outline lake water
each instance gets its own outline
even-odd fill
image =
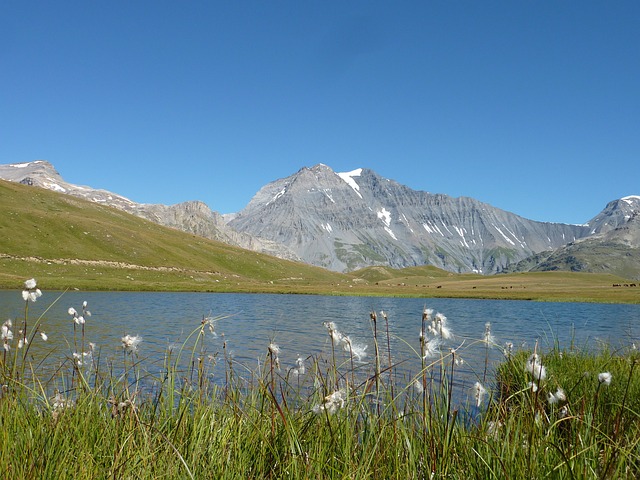
[[[340,297],[292,295],[179,293],[67,292],[52,305],[60,293],[46,292],[37,302],[29,305],[31,325],[42,314],[41,328],[50,337],[46,344],[37,336],[30,351],[34,358],[51,351],[51,358],[69,356],[74,349],[72,318],[66,313],[70,306],[80,311],[84,300],[92,314],[86,323],[86,339],[99,347],[102,358],[122,359],[121,337],[127,334],[143,336],[138,357],[160,366],[169,347],[182,344],[190,333],[199,326],[204,316],[229,316],[216,322],[216,336],[206,334],[207,355],[221,352],[224,341],[235,361],[252,369],[264,358],[270,341],[281,347],[280,360],[283,368],[293,367],[296,358],[331,354],[331,344],[323,322],[334,321],[341,332],[360,344],[368,346],[366,361],[372,362],[374,349],[370,312],[378,312],[380,351],[386,365],[387,345],[384,320],[379,312],[384,310],[388,316],[394,362],[404,361],[403,371],[413,373],[419,368],[419,335],[422,311],[425,306],[447,315],[454,337],[443,350],[460,347],[457,354],[466,361],[461,370],[465,382],[472,384],[482,372],[487,349],[473,340],[482,338],[486,322],[490,322],[498,346],[511,341],[516,349],[522,346],[532,349],[537,340],[542,349],[548,349],[556,338],[566,349],[572,344],[592,348],[605,341],[614,348],[640,344],[640,305],[624,305],[484,300],[383,298],[375,297]],[[24,304],[19,291],[0,291],[0,320],[13,319],[16,336],[24,314]],[[490,349],[491,363],[502,358],[501,347]]]

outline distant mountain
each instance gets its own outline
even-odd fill
[[[574,271],[596,273],[614,273],[624,278],[640,280],[640,197],[633,196],[610,202],[605,209],[588,224],[596,233],[589,237],[572,242],[553,251],[541,253],[523,260],[514,265],[507,267],[506,271],[511,272],[540,271]]]
[[[255,238],[245,233],[240,233],[228,227],[220,214],[213,211],[203,202],[191,201],[169,206],[158,204],[142,204],[134,202],[123,196],[104,190],[70,184],[63,179],[51,163],[41,160],[29,162],[4,165],[0,165],[0,178],[7,180],[40,187],[85,199],[95,203],[111,206],[157,223],[207,238],[224,242],[228,244],[291,260],[300,260],[287,247],[264,239]]]
[[[606,206],[599,214],[587,223],[590,228],[590,234],[604,233],[625,225],[629,220],[640,212],[640,196],[631,195],[617,200],[610,201]]]
[[[396,268],[420,265],[433,265],[453,272],[477,272],[486,274],[500,272],[509,262],[516,262],[540,251],[554,249],[590,234],[590,227],[532,221],[470,198],[457,198],[413,190],[366,169],[338,174],[326,165],[319,164],[311,168],[303,168],[293,175],[267,184],[256,194],[246,207],[229,221],[229,225],[239,231],[286,245],[306,262],[338,271],[348,271],[372,265],[388,265]]]

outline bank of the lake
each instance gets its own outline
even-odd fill
[[[24,279],[24,271],[29,271],[46,290],[183,292],[239,293],[311,294],[316,295],[433,298],[451,298],[524,300],[548,302],[575,302],[640,304],[640,282],[621,278],[612,275],[568,272],[543,272],[485,276],[468,274],[454,274],[430,267],[419,267],[397,270],[384,268],[384,275],[377,275],[370,270],[345,274],[328,272],[318,275],[318,269],[291,271],[283,276],[274,275],[269,279],[262,280],[238,275],[190,269],[153,269],[132,265],[128,268],[115,268],[107,265],[77,264],[70,261],[55,263],[0,258],[0,264],[3,268],[0,278],[0,288],[9,289],[16,288]]]

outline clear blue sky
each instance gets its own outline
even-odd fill
[[[262,185],[322,162],[339,172],[365,167],[417,190],[471,197],[534,220],[581,223],[596,215],[611,200],[640,192],[640,3],[636,1],[296,1],[38,1],[0,1],[0,164],[45,159],[53,163],[66,181],[110,190],[140,202],[172,204],[197,198],[223,214],[241,210]]]

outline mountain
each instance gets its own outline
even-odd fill
[[[397,268],[421,265],[432,265],[454,272],[477,272],[486,274],[500,272],[509,262],[516,262],[538,252],[554,249],[590,234],[590,226],[535,222],[467,197],[454,198],[447,195],[416,191],[365,168],[338,174],[326,165],[319,164],[311,168],[303,168],[293,175],[270,183],[259,190],[246,207],[229,221],[229,225],[238,231],[286,245],[303,261],[337,271],[349,271],[372,265],[387,265]]]
[[[609,202],[606,206],[597,216],[590,220],[587,224],[590,228],[590,234],[604,233],[625,225],[632,217],[640,213],[640,196],[633,195]]]
[[[223,217],[202,202],[190,201],[174,205],[140,204],[108,191],[70,184],[46,160],[0,166],[0,178],[83,198],[99,204],[111,206],[157,223],[207,238],[286,259],[297,260],[336,271],[350,271],[369,266],[405,267],[431,265],[453,272],[490,273],[541,270],[608,271],[630,278],[639,278],[636,272],[638,216],[640,212],[640,196],[631,196],[612,201],[586,225],[535,222],[467,197],[455,197],[413,190],[365,168],[338,174],[324,164],[303,168],[291,176],[272,182],[261,188],[241,212]]]
[[[598,232],[586,238],[571,242],[553,251],[541,253],[523,260],[506,268],[505,272],[552,271],[571,271],[595,273],[614,273],[624,278],[640,280],[640,197],[632,196],[611,202],[601,213],[588,223],[592,232]]]
[[[68,183],[59,174],[51,163],[41,160],[30,162],[0,165],[0,178],[19,183],[36,186],[81,198],[96,203],[111,206],[162,225],[243,248],[291,260],[301,260],[285,246],[263,239],[254,238],[247,234],[235,231],[228,227],[220,214],[213,211],[203,202],[191,201],[169,206],[158,204],[142,204],[134,202],[123,196],[104,190]]]

